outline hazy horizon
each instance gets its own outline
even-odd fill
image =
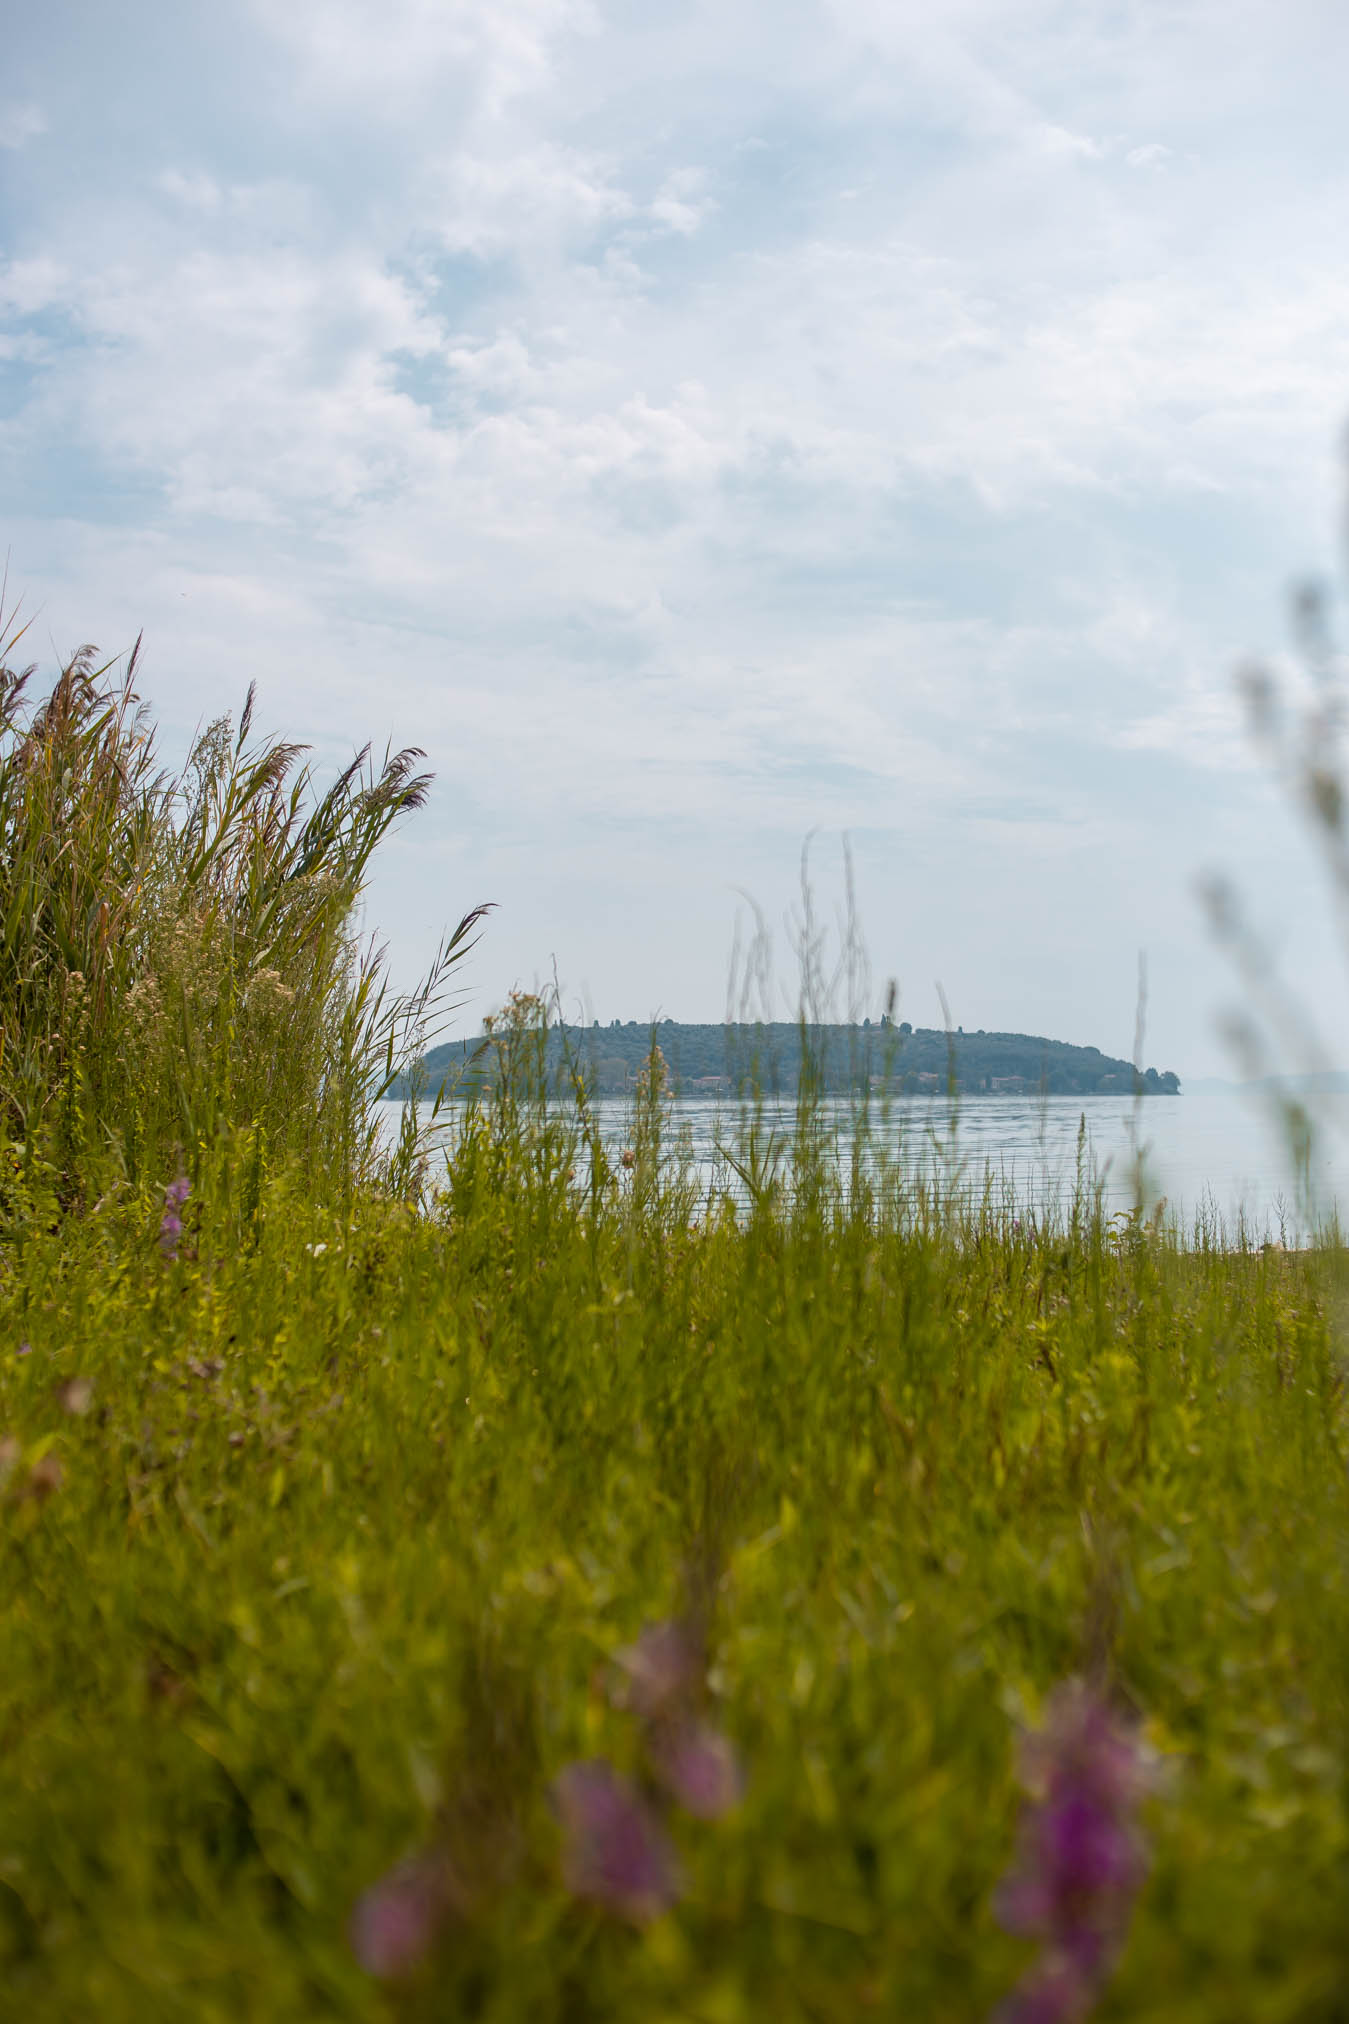
[[[745,892],[774,926],[784,981],[804,836],[826,918],[842,900],[841,836],[850,837],[878,1014],[890,976],[914,1025],[940,1025],[939,979],[956,1023],[1133,1052],[1138,950],[1149,958],[1146,1059],[1187,1079],[1240,1079],[1214,1024],[1235,993],[1194,900],[1199,876],[1223,870],[1330,1031],[1349,1008],[1342,957],[1306,842],[1247,739],[1232,670],[1253,653],[1288,669],[1286,599],[1297,577],[1336,569],[1349,356],[1349,287],[1333,263],[1349,222],[1340,97],[1343,13],[1322,1],[1186,0],[1165,10],[1027,0],[642,6],[638,0],[297,0],[285,10],[234,0],[208,11],[57,0],[8,24],[8,103],[0,130],[0,440],[8,479],[4,545],[44,663],[90,638],[112,653],[146,630],[143,684],[173,751],[257,679],[259,726],[311,741],[322,770],[367,738],[426,747],[437,790],[388,851],[367,906],[406,982],[470,904],[499,903],[468,969],[459,1031],[557,965],[565,1002],[595,1016],[720,1020]]]

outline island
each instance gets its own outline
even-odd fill
[[[662,1084],[680,1099],[796,1096],[805,1071],[822,1094],[1058,1096],[1179,1094],[1179,1076],[1104,1054],[1099,1048],[1015,1033],[920,1028],[883,1018],[854,1024],[742,1023],[689,1023],[666,1020],[553,1025],[543,1046],[547,1073],[559,1089],[579,1073],[592,1094],[619,1095],[635,1090],[655,1054]],[[470,1096],[495,1081],[500,1055],[498,1036],[486,1033],[434,1047],[388,1091],[391,1097]]]

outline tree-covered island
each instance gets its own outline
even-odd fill
[[[865,1088],[889,1095],[945,1094],[1004,1095],[1178,1094],[1179,1076],[1103,1054],[1098,1048],[1014,1033],[916,1028],[884,1019],[856,1024],[761,1024],[618,1021],[552,1026],[546,1040],[548,1066],[564,1081],[571,1063],[595,1094],[622,1094],[635,1085],[657,1045],[672,1094],[683,1097],[795,1096],[804,1059],[808,1059],[823,1094],[854,1094]],[[390,1094],[436,1093],[467,1095],[495,1077],[497,1050],[492,1032],[434,1047]]]

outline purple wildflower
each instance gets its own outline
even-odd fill
[[[420,1967],[433,1949],[449,1906],[442,1865],[422,1855],[401,1863],[361,1896],[351,1919],[351,1943],[357,1959],[366,1972],[382,1980],[405,1980]]]
[[[644,1629],[635,1643],[618,1651],[615,1660],[626,1676],[621,1691],[622,1704],[645,1721],[658,1720],[697,1693],[703,1683],[704,1667],[701,1643],[683,1623],[671,1620]]]
[[[63,1410],[73,1416],[82,1417],[88,1413],[93,1400],[93,1385],[87,1378],[76,1376],[66,1381],[58,1390],[56,1396]]]
[[[661,1783],[682,1809],[700,1819],[716,1819],[732,1809],[742,1796],[743,1778],[734,1750],[726,1737],[706,1724],[686,1720],[655,1731],[650,1740],[649,1752],[653,1770]]]
[[[1046,1955],[1027,1975],[1018,1987],[996,2013],[995,2024],[1077,2024],[1088,2014],[1096,1989],[1068,1963]]]
[[[570,1764],[558,1775],[553,1789],[564,1836],[564,1880],[572,1894],[604,1905],[638,1924],[657,1916],[676,1902],[680,1886],[675,1854],[657,1818],[633,1785],[603,1759]]]
[[[183,1223],[179,1211],[185,1203],[190,1193],[190,1184],[185,1177],[180,1176],[165,1189],[165,1205],[158,1235],[159,1249],[168,1260],[176,1259],[183,1229]]]
[[[1032,1801],[1022,1816],[1016,1865],[1001,1884],[994,1909],[1005,1929],[1042,1940],[1042,1957],[999,2016],[1003,2024],[1073,2024],[1088,2013],[1122,1946],[1135,1898],[1147,1871],[1146,1849],[1136,1822],[1137,1807],[1152,1783],[1151,1765],[1136,1735],[1081,1681],[1061,1686],[1051,1700],[1042,1729],[1025,1742],[1021,1776]]]
[[[637,1717],[642,1726],[648,1759],[657,1781],[682,1808],[700,1818],[715,1819],[730,1809],[741,1797],[742,1777],[730,1742],[698,1716],[706,1685],[705,1647],[701,1635],[689,1622],[672,1619],[645,1628],[635,1643],[618,1651],[615,1658],[622,1676],[614,1698]]]

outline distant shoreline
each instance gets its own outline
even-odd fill
[[[1320,1071],[1277,1076],[1269,1076],[1241,1081],[1218,1077],[1191,1078],[1188,1084],[1190,1091],[1218,1090],[1259,1095],[1277,1093],[1297,1095],[1349,1094],[1349,1071]]]

